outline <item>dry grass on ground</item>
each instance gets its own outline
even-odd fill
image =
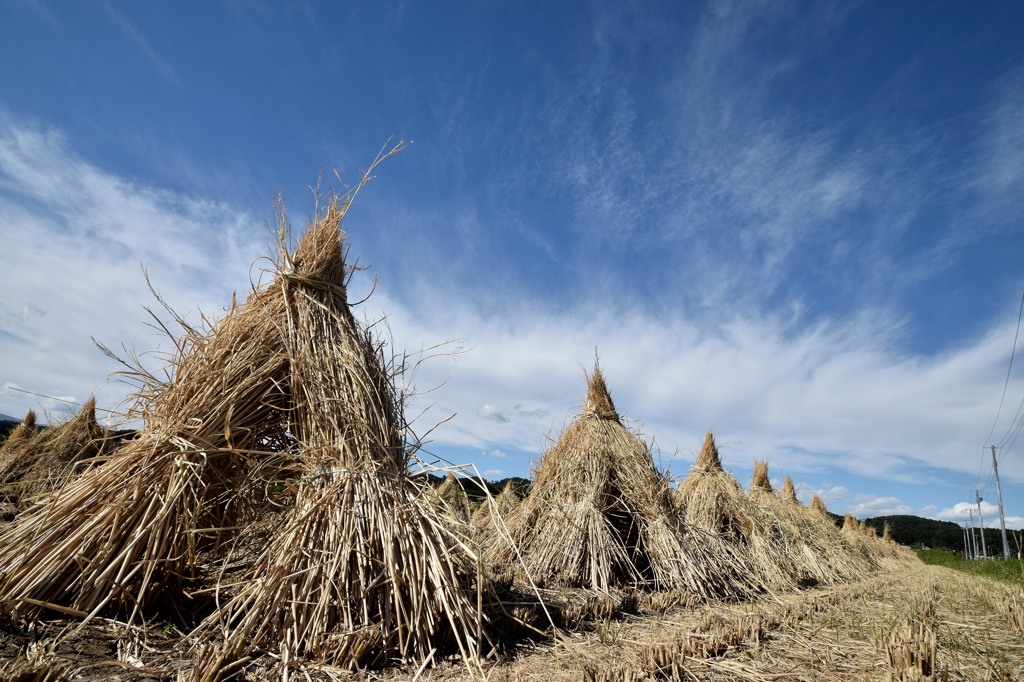
[[[764,601],[710,605],[695,609],[677,608],[606,618],[521,649],[501,661],[492,660],[486,667],[486,678],[495,682],[581,680],[905,680],[1024,680],[1024,602],[1018,589],[939,567],[920,564],[898,574],[884,574],[841,586],[809,590]],[[8,680],[18,670],[48,669],[59,673],[50,680],[99,680],[121,682],[175,678],[174,668],[188,664],[168,658],[175,636],[169,628],[129,626],[99,619],[77,636],[65,638],[55,647],[53,638],[67,623],[39,624],[33,633],[0,632],[0,655],[9,663],[0,669]],[[412,679],[449,681],[473,679],[461,663],[451,661],[432,668],[399,667],[350,673],[317,665],[291,675],[298,680],[379,680],[385,682]],[[267,655],[247,668],[244,680],[280,680],[279,660]],[[162,661],[161,670],[140,668]]]

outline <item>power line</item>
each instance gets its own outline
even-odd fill
[[[1024,293],[1022,293],[1021,304],[1019,309],[1014,341],[1012,349],[1006,377],[996,416],[989,434],[984,440],[987,445],[991,438],[995,431],[1005,399],[1018,340],[1021,321],[1024,316]],[[1009,447],[1003,447],[1008,436],[1014,429],[1015,424],[1021,419],[1013,438],[1013,442],[1024,426],[1024,419],[1019,418],[1024,407],[1024,399],[1023,397],[1016,414],[1006,434],[998,445],[1005,450]],[[985,460],[985,446],[983,444],[976,484],[980,482]]]
[[[986,444],[990,440],[995,430],[1001,411],[1004,401],[1009,380],[1011,374],[1015,351],[1018,339],[1022,315],[1024,315],[1024,293],[1022,293],[1021,305],[1020,307],[1014,341],[1004,387],[996,417],[989,435],[985,438]]]

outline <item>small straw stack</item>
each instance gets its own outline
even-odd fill
[[[845,567],[846,579],[855,579],[877,569],[877,564],[871,555],[870,551],[865,551],[863,545],[856,542],[856,538],[840,529],[836,524],[826,505],[818,495],[814,495],[808,510],[809,515],[822,538],[832,548],[830,564],[834,566],[841,563]]]
[[[33,410],[29,409],[24,419],[10,432],[5,440],[0,445],[0,464],[4,461],[7,455],[16,444],[25,439],[34,437],[38,431],[36,414]]]
[[[700,598],[740,595],[745,589],[728,550],[703,534],[685,532],[673,511],[667,479],[656,469],[646,444],[622,424],[599,368],[595,367],[582,412],[542,457],[530,495],[505,519],[509,537],[498,539],[487,554],[493,565],[515,568],[521,560],[529,577],[539,585],[578,587],[603,592],[622,586],[683,589]]]
[[[516,491],[512,481],[508,481],[500,493],[492,498],[488,496],[482,503],[471,519],[472,524],[479,529],[488,530],[494,524],[497,517],[503,520],[520,504],[520,498]]]
[[[32,436],[21,435],[5,445],[3,456],[0,460],[0,496],[4,496],[12,503],[24,509],[37,496],[44,495],[61,487],[94,458],[100,455],[107,449],[108,437],[104,429],[98,425],[95,414],[95,398],[90,398],[77,415],[63,423],[50,427]]]
[[[457,524],[464,525],[470,523],[471,515],[469,499],[465,490],[459,482],[453,472],[449,472],[441,484],[435,490],[431,491],[443,513],[452,517]]]
[[[738,481],[724,470],[712,433],[708,432],[694,468],[681,485],[676,495],[676,503],[686,524],[719,536],[736,550],[760,585],[771,591],[784,591],[792,589],[797,581],[797,570],[792,561],[785,536],[770,516],[761,513],[760,509],[749,500]]]
[[[801,549],[801,557],[797,559],[798,565],[807,570],[810,578],[822,584],[831,585],[849,580],[856,576],[848,556],[847,548],[826,510],[807,509],[798,500],[792,478],[786,475],[780,497],[781,511],[799,531],[802,544]],[[823,508],[820,498],[815,495],[811,505]]]
[[[767,461],[755,461],[753,477],[748,497],[756,510],[756,515],[763,519],[762,528],[769,530],[764,540],[769,542],[786,556],[792,567],[796,581],[800,585],[812,585],[828,581],[829,575],[801,527],[800,520],[795,508],[776,494],[771,484]],[[787,476],[788,489],[785,494],[795,496],[791,479]]]

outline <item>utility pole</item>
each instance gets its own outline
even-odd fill
[[[962,539],[964,543],[965,553],[965,557],[970,560],[970,552],[968,543],[967,530],[967,526],[966,521],[963,527]]]
[[[971,543],[971,558],[973,559],[977,557],[977,552],[976,541],[974,531],[973,514],[973,510],[969,508],[970,524],[970,528],[969,535]]]
[[[984,525],[980,503],[984,499],[980,497],[980,490],[976,489],[976,501],[979,513],[979,522],[981,541],[981,557],[987,559],[987,553],[984,532]]]
[[[999,509],[1000,525],[1004,555],[1004,560],[1009,560],[1010,556],[1006,532],[1004,512],[997,465],[996,450],[995,444],[991,446],[994,475],[997,493],[997,497]]]

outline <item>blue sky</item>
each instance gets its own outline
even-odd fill
[[[1024,396],[1024,356],[1007,376],[1024,282],[1024,41],[1024,5],[1015,2],[967,3],[273,2],[139,3],[0,0],[0,236],[6,250],[0,282],[0,412],[21,416],[30,406],[59,418],[63,403],[24,392],[114,407],[127,389],[106,379],[116,368],[93,347],[90,335],[113,347],[158,348],[162,340],[146,325],[143,265],[166,300],[182,312],[215,314],[260,274],[260,257],[269,253],[274,193],[282,192],[297,230],[314,208],[310,189],[322,167],[351,183],[391,137],[413,143],[381,166],[345,223],[353,253],[371,270],[354,284],[353,299],[378,286],[360,314],[373,321],[386,314],[396,351],[414,353],[442,342],[458,354],[424,360],[414,378],[419,431],[456,414],[432,433],[428,451],[496,478],[522,474],[577,411],[596,347],[617,407],[657,449],[660,464],[685,476],[706,429],[716,430],[726,467],[748,482],[754,458],[768,458],[774,476],[793,475],[805,500],[817,491],[837,513],[912,513],[960,521],[976,487],[994,503],[987,443],[997,443],[1010,525],[1024,528],[1024,444],[1015,441],[1014,416]]]

